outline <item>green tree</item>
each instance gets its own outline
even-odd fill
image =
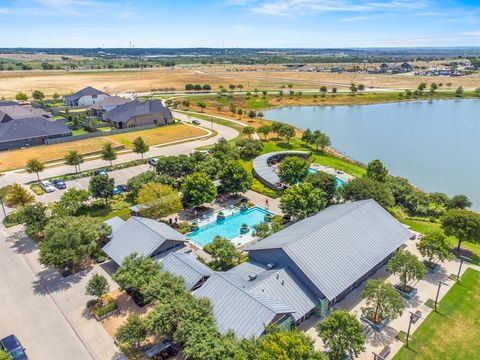
[[[201,109],[201,112],[204,112],[204,110],[207,106],[207,104],[203,101],[199,101],[201,102],[197,102],[197,106]]]
[[[308,174],[304,181],[312,184],[313,188],[321,189],[325,194],[329,203],[331,203],[336,193],[336,189],[337,185],[335,176],[322,171],[315,172],[317,173]]]
[[[480,215],[477,213],[465,210],[457,209],[451,209],[441,219],[441,226],[447,236],[454,236],[458,240],[457,251],[459,253],[461,244],[464,240],[473,243],[480,243]]]
[[[312,142],[313,144],[313,132],[308,128],[303,132],[301,140],[307,145],[310,145]]]
[[[102,154],[102,159],[110,162],[110,166],[113,166],[112,161],[116,159],[117,157],[117,153],[115,149],[112,144],[113,143],[106,143],[103,145]]]
[[[79,189],[72,187],[65,191],[62,195],[58,201],[53,204],[53,211],[56,215],[61,216],[67,215],[69,216],[77,214],[80,209],[90,198],[90,194],[88,190]]]
[[[278,166],[278,174],[281,180],[285,183],[292,185],[303,181],[308,174],[308,170],[310,165],[308,161],[294,156],[286,157]]]
[[[283,124],[279,122],[272,122],[271,127],[272,132],[275,133],[277,138],[279,137],[279,132]]]
[[[159,157],[157,162],[156,167],[157,174],[162,175],[167,175],[176,178],[181,178],[194,172],[196,163],[195,159],[193,157],[181,154],[177,156],[165,156]]]
[[[255,128],[251,126],[246,126],[242,128],[242,134],[247,135],[250,140],[255,132]]]
[[[78,151],[74,150],[70,150],[66,155],[64,159],[65,159],[65,163],[66,165],[75,166],[75,170],[77,173],[81,171],[80,166],[81,163],[83,163],[83,157]]]
[[[206,251],[214,258],[215,264],[216,269],[226,271],[237,265],[240,258],[240,253],[237,251],[233,242],[228,239],[224,238],[220,236],[216,236],[211,243],[210,243],[203,249]]]
[[[193,90],[194,86],[194,85],[190,83],[185,85],[185,90],[188,91],[189,91]]]
[[[239,162],[231,161],[224,165],[223,170],[221,171],[219,179],[221,180],[222,187],[224,192],[231,194],[243,193],[252,187],[253,180],[251,175]]]
[[[134,153],[141,154],[141,160],[143,160],[144,154],[145,153],[149,151],[149,146],[142,137],[136,137],[132,143],[133,147],[133,149],[132,149]]]
[[[158,182],[159,176],[158,178],[156,172],[152,171],[146,171],[129,179],[127,183],[128,192],[127,196],[127,200],[132,203],[136,201],[139,192],[142,187],[146,184],[153,182]]]
[[[472,203],[468,197],[464,195],[455,195],[446,204],[449,209],[463,209],[463,210],[471,207]]]
[[[287,143],[289,143],[291,138],[295,136],[295,129],[293,126],[286,124],[282,124],[282,125],[278,131],[278,135],[285,138],[287,141]]]
[[[462,86],[459,86],[455,91],[455,96],[458,97],[463,97],[463,95],[464,91]]]
[[[321,86],[320,88],[320,92],[325,93],[328,91],[327,87],[325,86]]]
[[[364,91],[365,89],[365,85],[363,84],[359,84],[358,87],[359,92],[360,91]]]
[[[387,270],[393,274],[398,275],[400,280],[400,288],[404,291],[409,291],[408,282],[415,280],[421,280],[426,274],[426,269],[424,264],[413,254],[406,250],[401,250],[396,252],[394,256],[390,260],[387,265]]]
[[[337,88],[335,87],[332,88],[332,93],[335,94],[337,93]]]
[[[388,170],[383,164],[380,160],[376,159],[368,163],[366,174],[366,177],[379,182],[384,183],[387,181],[388,177]]]
[[[318,334],[329,351],[329,358],[333,360],[344,360],[347,354],[352,359],[357,358],[365,349],[365,343],[366,341],[362,325],[355,316],[350,314],[346,311],[342,310],[336,310],[325,319],[317,324],[317,330]]]
[[[258,134],[262,134],[264,136],[264,140],[267,140],[268,135],[270,134],[272,130],[270,125],[262,125],[258,127],[256,131]]]
[[[366,300],[366,306],[373,306],[372,320],[376,323],[380,323],[383,319],[387,318],[391,321],[400,316],[403,312],[404,304],[404,300],[391,284],[380,279],[376,280],[371,279],[367,281],[364,291],[362,293],[362,298]]]
[[[317,150],[320,148],[321,152],[323,152],[325,147],[329,146],[331,145],[331,141],[329,137],[324,133],[318,130],[317,130],[312,134],[311,143],[315,145]]]
[[[60,98],[60,94],[59,94],[55,92],[52,96],[52,99],[56,100]]]
[[[105,295],[109,293],[110,287],[106,278],[102,275],[96,273],[92,275],[87,284],[85,292],[86,295],[95,296],[98,303],[102,303],[102,299]]]
[[[394,205],[394,200],[391,189],[386,184],[367,178],[356,178],[346,183],[342,188],[342,195],[345,200],[350,201],[355,201],[369,199],[373,199],[386,209]]]
[[[108,175],[97,175],[90,178],[89,186],[89,190],[91,193],[93,198],[100,198],[104,199],[106,205],[108,203],[108,199],[112,197],[115,185],[114,183],[114,179],[109,177]]]
[[[250,159],[260,155],[263,149],[263,143],[259,140],[240,139],[242,140],[237,141],[236,144],[238,148],[240,156],[245,159]]]
[[[43,92],[39,90],[34,90],[32,93],[32,98],[37,101],[40,101],[44,99],[44,97],[45,97]]]
[[[302,183],[286,190],[281,197],[280,202],[280,208],[285,215],[298,220],[303,219],[325,208],[327,201],[325,193],[319,189],[314,189],[310,183]]]
[[[10,354],[3,350],[0,350],[0,360],[12,360],[12,356]]]
[[[131,314],[127,319],[118,329],[116,333],[115,337],[120,343],[125,344],[138,348],[141,342],[146,339],[147,335],[147,331],[145,323],[139,316],[138,314]]]
[[[28,173],[36,173],[38,181],[40,181],[39,173],[43,171],[45,167],[44,164],[37,159],[29,159],[26,165],[26,169]]]
[[[257,224],[252,228],[254,228],[253,235],[258,238],[263,239],[283,229],[283,219],[280,215],[276,215],[268,222],[262,222]]]
[[[25,188],[21,185],[16,183],[10,186],[9,186],[5,194],[4,200],[7,207],[15,208],[24,206],[34,202],[35,200],[34,195],[32,194]]]
[[[217,194],[217,190],[212,181],[207,174],[199,172],[190,175],[186,178],[182,186],[183,200],[188,206],[193,207],[197,207],[202,205],[206,203],[212,202],[215,198]]]
[[[235,104],[236,103],[230,102],[229,105],[229,111],[233,114],[235,115],[237,112],[237,108]]]
[[[248,121],[252,122],[253,122],[253,121],[256,116],[256,112],[252,110],[248,111],[248,114],[247,114],[250,120]]]
[[[349,88],[352,94],[355,94],[358,90],[357,86],[353,83],[352,83]]]
[[[141,209],[141,215],[149,218],[160,219],[174,213],[180,211],[183,207],[178,192],[171,187],[160,183],[151,182],[142,186],[138,193],[136,200],[138,204],[147,205]]]
[[[35,239],[39,239],[42,237],[43,231],[49,220],[49,218],[46,205],[43,203],[31,203],[19,208],[16,213],[16,220],[21,223],[25,224],[26,228],[26,234],[31,237]]]
[[[451,249],[447,238],[444,233],[440,230],[434,230],[423,235],[420,240],[417,244],[417,247],[422,256],[426,257],[428,262],[432,265],[436,259],[441,262],[452,259]]]
[[[427,85],[425,82],[423,82],[419,84],[417,88],[417,89],[420,93],[424,91],[426,89]]]
[[[221,138],[218,142],[214,144],[210,150],[210,154],[214,157],[218,159],[223,162],[230,160],[237,160],[239,157],[239,153],[238,148],[228,143],[227,139]]]
[[[16,100],[19,101],[27,101],[28,99],[28,95],[23,92],[18,92],[15,97]]]

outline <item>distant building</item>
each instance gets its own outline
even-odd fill
[[[64,105],[68,107],[85,106],[91,106],[102,101],[106,99],[109,95],[101,91],[89,86],[71,95],[65,96],[63,97],[63,101]]]
[[[39,118],[50,119],[51,115],[44,110],[39,108],[35,108],[29,105],[19,105],[15,103],[12,104],[8,103],[4,105],[0,104],[0,123],[4,123],[9,121],[13,119],[18,119]]]
[[[114,109],[118,106],[132,101],[131,99],[115,96],[109,96],[102,101],[95,104],[89,107],[88,110],[89,115],[97,117],[103,119],[105,114],[110,111]]]
[[[163,105],[160,100],[152,100],[142,101],[134,100],[118,106],[104,115],[104,119],[112,126],[119,129],[127,128],[146,125],[155,125],[160,126],[173,123],[173,118],[169,109]]]

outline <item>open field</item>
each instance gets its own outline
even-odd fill
[[[404,347],[394,358],[394,360],[407,360],[411,359],[422,360],[467,360],[480,358],[480,319],[478,315],[480,311],[480,272],[468,268],[461,279],[460,284],[455,284],[440,302],[439,313],[431,312],[427,318],[415,332],[410,343],[411,350]]]
[[[190,138],[208,134],[205,130],[187,125],[181,124],[176,124],[168,126],[121,134],[117,134],[109,136],[107,132],[104,136],[58,144],[31,147],[31,148],[0,152],[0,171],[10,170],[24,167],[29,159],[36,158],[43,162],[51,162],[57,160],[61,161],[67,152],[71,150],[76,150],[83,154],[94,153],[100,151],[105,143],[110,142],[116,146],[123,145],[129,150],[131,147],[131,143],[135,138],[139,136],[143,137],[148,144],[153,145]]]
[[[181,91],[186,83],[210,84],[215,90],[220,84],[226,87],[230,84],[242,84],[245,90],[262,89],[278,89],[283,85],[292,84],[295,89],[316,89],[324,85],[328,87],[349,87],[352,82],[362,83],[367,87],[400,89],[415,88],[422,82],[451,83],[452,90],[461,85],[466,89],[473,89],[478,87],[480,82],[480,74],[462,77],[426,77],[407,75],[349,74],[306,72],[285,69],[279,66],[249,66],[219,65],[206,66],[179,66],[175,68],[159,68],[136,70],[49,71],[6,71],[0,72],[0,97],[13,98],[18,91],[23,91],[29,94],[35,89],[41,89],[47,96],[56,92],[60,94],[68,94],[86,86],[93,86],[112,94],[129,91],[142,92],[160,88],[171,87]]]

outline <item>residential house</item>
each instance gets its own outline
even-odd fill
[[[176,276],[181,277],[185,280],[185,285],[188,290],[194,290],[200,287],[214,272],[207,266],[199,261],[193,253],[189,250],[188,252],[171,252],[160,260],[162,267],[162,271],[169,272]]]
[[[73,94],[63,97],[63,101],[64,105],[68,107],[87,106],[91,106],[104,100],[110,96],[104,92],[89,86],[84,88]]]
[[[40,118],[48,119],[52,118],[50,114],[44,110],[40,108],[36,108],[29,105],[8,104],[0,105],[0,123],[4,123],[14,119]]]
[[[118,106],[126,103],[132,101],[131,99],[115,96],[109,96],[102,101],[95,104],[89,107],[87,111],[88,111],[89,115],[97,117],[104,120],[104,115]]]
[[[160,100],[153,100],[141,101],[135,100],[118,106],[104,115],[105,120],[112,126],[119,129],[148,125],[153,125],[160,126],[173,123],[173,118],[169,109],[163,105]]]

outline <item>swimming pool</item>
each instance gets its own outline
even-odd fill
[[[336,187],[338,188],[342,187],[345,183],[345,180],[342,179],[338,177],[334,177],[336,178]],[[309,168],[308,173],[312,173],[310,174],[317,173],[318,171],[318,170],[314,168]]]
[[[264,221],[265,214],[275,215],[271,212],[256,206],[244,211],[238,209],[229,214],[225,214],[225,220],[221,221],[213,221],[205,225],[199,227],[199,229],[191,232],[186,235],[192,242],[201,247],[206,245],[213,241],[214,237],[218,235],[231,240],[235,239],[234,243],[243,243],[248,240],[253,239],[252,234],[253,226]],[[240,229],[243,224],[247,224],[250,229],[249,233],[241,234]],[[216,217],[218,213],[211,215]]]

